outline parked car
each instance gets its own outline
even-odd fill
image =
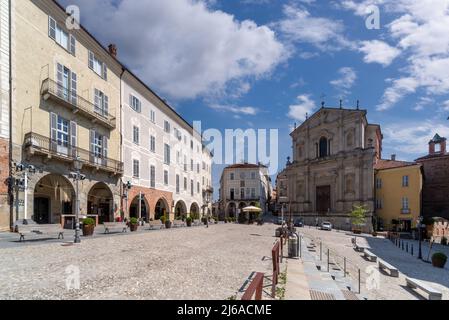
[[[285,219],[281,218],[278,218],[276,222],[277,225],[284,225],[282,224],[286,223]]]
[[[303,221],[300,219],[296,219],[294,222],[294,226],[297,227],[298,227],[302,228],[304,225]]]
[[[332,224],[329,222],[323,222],[321,225],[321,230],[330,231],[332,231]]]

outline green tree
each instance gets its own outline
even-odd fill
[[[351,221],[354,227],[355,226],[360,227],[364,225],[366,220],[366,213],[369,211],[363,206],[354,206],[353,210],[350,214]]]

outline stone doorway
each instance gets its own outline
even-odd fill
[[[331,187],[329,186],[321,186],[316,188],[316,202],[317,212],[323,214],[327,213],[330,211],[331,207]]]

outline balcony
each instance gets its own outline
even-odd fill
[[[402,208],[401,210],[401,214],[411,214],[411,210],[408,208]]]
[[[53,140],[47,137],[34,133],[28,133],[25,137],[24,148],[28,155],[40,154],[52,159],[57,159],[66,162],[71,163],[78,158],[83,164],[83,166],[91,167],[96,169],[102,171],[118,175],[122,175],[124,170],[124,166],[122,162],[102,156],[99,156],[87,150],[72,146],[68,144]]]
[[[74,113],[78,113],[95,123],[97,123],[109,129],[116,129],[116,118],[103,110],[95,106],[96,105],[64,87],[53,80],[49,79],[44,80],[42,84],[41,91],[44,100],[51,100],[66,107],[71,109]]]

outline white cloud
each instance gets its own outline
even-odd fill
[[[443,110],[445,111],[449,111],[449,100],[448,100],[444,102],[443,103]]]
[[[364,59],[364,63],[378,63],[384,66],[390,65],[395,58],[400,54],[400,50],[387,44],[386,42],[377,40],[373,40],[371,41],[361,41],[359,51],[365,54]]]
[[[205,1],[177,0],[129,0],[125,1],[105,0],[98,1],[82,0],[61,0],[63,4],[75,4],[80,6],[82,22],[106,44],[117,43],[119,51],[119,58],[133,69],[147,83],[173,98],[194,98],[201,95],[219,94],[226,90],[230,82],[258,78],[269,74],[285,57],[286,50],[283,44],[278,41],[273,30],[266,26],[259,26],[251,20],[239,21],[231,15],[221,11],[211,9]],[[97,17],[101,11],[101,20]]]
[[[418,85],[418,82],[412,76],[407,78],[402,78],[391,81],[394,83],[388,88],[387,88],[383,96],[381,104],[377,108],[378,111],[382,111],[390,109],[392,106],[402,99],[402,97],[408,94],[415,92]]]
[[[297,97],[297,102],[296,104],[289,107],[289,111],[288,116],[293,119],[300,121],[305,121],[307,115],[311,116],[316,107],[314,102],[311,100],[309,95],[304,94]]]
[[[443,136],[449,137],[449,126],[429,120],[425,121],[414,123],[406,122],[408,123],[398,123],[383,126],[382,130],[384,135],[384,143],[386,148],[402,153],[416,156],[428,154],[428,143],[436,133],[437,133]]]
[[[251,115],[255,115],[260,111],[256,108],[252,107],[240,107],[232,105],[211,104],[210,107],[211,108],[218,111],[226,112],[230,112],[236,114]]]
[[[340,69],[339,68],[338,75],[339,73],[339,78],[330,82],[340,94],[347,95],[350,93],[350,89],[352,88],[354,84],[357,79],[357,75],[353,68],[348,67],[344,67]]]
[[[303,8],[292,5],[284,5],[283,10],[285,17],[284,19],[275,24],[279,30],[290,42],[299,43],[308,43],[313,45],[322,50],[332,50],[330,51],[340,50],[344,48],[353,48],[354,44],[343,36],[344,30],[343,22],[321,17],[315,17],[310,14],[308,10]]]

